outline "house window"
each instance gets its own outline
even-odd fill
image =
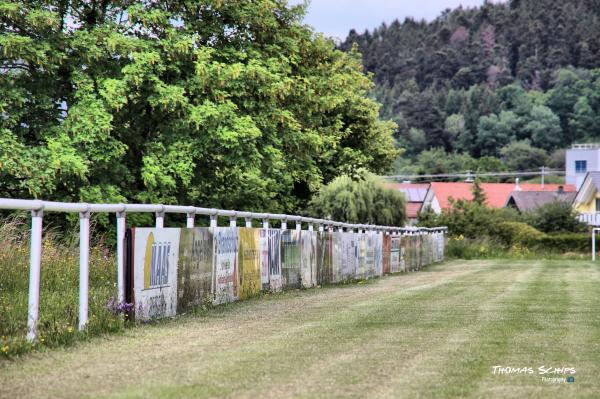
[[[575,163],[575,172],[578,173],[586,173],[587,169],[587,161],[585,160],[576,160]]]
[[[600,198],[596,198],[595,201],[595,210],[596,212],[600,212]]]

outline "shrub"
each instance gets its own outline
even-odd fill
[[[591,239],[589,234],[585,233],[560,233],[556,234],[545,234],[538,238],[533,246],[539,251],[558,252],[591,252]]]
[[[507,257],[507,249],[488,239],[477,239],[475,240],[465,239],[460,236],[458,237],[449,238],[445,251],[445,256],[448,258],[467,259],[465,260],[473,259],[492,258]]]
[[[519,215],[515,210],[506,208],[499,209],[489,208],[483,205],[468,201],[462,200],[458,200],[453,203],[451,209],[445,210],[439,215],[432,215],[431,212],[425,214],[420,218],[419,225],[424,227],[447,226],[449,235],[454,236],[462,236],[473,239],[477,238],[488,237],[492,238],[497,236],[497,230],[500,223],[507,221],[519,221]]]
[[[533,245],[545,235],[535,228],[523,222],[506,221],[498,224],[496,228],[496,236],[502,244],[510,246],[517,244],[528,247]]]
[[[582,232],[586,231],[586,225],[579,221],[576,213],[569,203],[562,201],[555,201],[541,206],[531,213],[524,214],[524,218],[527,223],[541,231],[546,233],[565,232]]]

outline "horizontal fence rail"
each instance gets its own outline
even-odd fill
[[[385,234],[393,234],[410,235],[436,233],[446,233],[447,227],[428,228],[383,226],[364,224],[354,224],[294,215],[247,212],[198,207],[155,204],[98,204],[53,202],[47,201],[0,198],[0,210],[18,210],[31,211],[30,267],[29,275],[27,339],[33,342],[37,337],[37,325],[39,318],[39,307],[43,220],[44,212],[79,213],[80,225],[80,276],[79,299],[79,330],[85,330],[88,320],[89,264],[90,234],[90,217],[92,213],[116,213],[117,241],[117,296],[119,304],[125,301],[125,257],[126,213],[155,213],[155,228],[163,228],[165,215],[169,213],[187,215],[186,228],[194,228],[196,215],[210,217],[210,228],[217,228],[219,217],[229,217],[229,227],[237,227],[237,219],[245,219],[245,227],[252,227],[252,220],[262,221],[262,229],[268,228],[271,220],[281,221],[281,229],[286,230],[288,222],[294,222],[296,230],[302,230],[302,224],[307,224],[307,231],[313,231],[316,224],[318,231],[336,231],[378,232]]]

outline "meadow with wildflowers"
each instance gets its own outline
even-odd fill
[[[106,332],[117,332],[124,328],[123,317],[115,306],[111,306],[116,292],[116,270],[114,253],[107,246],[98,241],[92,248],[90,253],[89,310],[89,323],[86,332],[78,332],[79,258],[79,250],[77,242],[70,244],[51,230],[45,231],[43,243],[39,333],[38,342],[30,343],[26,341],[27,323],[29,269],[29,235],[27,218],[18,216],[4,220],[0,227],[0,358],[13,357],[32,350],[71,344],[77,341]]]

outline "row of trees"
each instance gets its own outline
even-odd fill
[[[554,151],[577,141],[590,141],[600,139],[600,70],[594,68],[600,67],[600,7],[592,1],[516,0],[496,5],[489,2],[478,8],[448,10],[430,24],[409,19],[359,34],[352,31],[340,48],[350,51],[355,45],[362,53],[366,69],[374,74],[377,85],[373,95],[383,103],[382,115],[399,123],[396,138],[408,157],[414,158],[424,150],[439,147],[450,153],[466,154],[475,158],[489,156],[506,160],[507,147],[516,142],[521,150],[529,146],[538,150],[530,151],[538,161],[526,166],[534,168],[542,165]]]
[[[302,25],[303,6],[289,6],[285,0],[234,1],[184,0],[141,2],[127,0],[51,1],[0,0],[0,197],[37,197],[46,199],[115,202],[125,201],[194,204],[212,207],[294,213],[305,206],[314,192],[338,175],[364,168],[383,173],[397,156],[392,137],[395,124],[378,120],[379,105],[367,97],[373,87],[370,79],[364,75],[359,54],[336,50],[333,43]]]

